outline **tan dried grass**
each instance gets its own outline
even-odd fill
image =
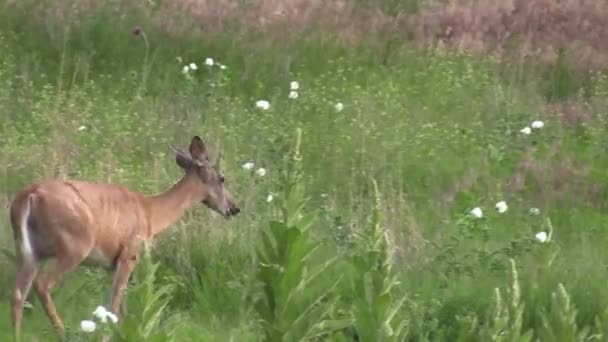
[[[603,67],[608,60],[608,27],[604,24],[608,16],[608,2],[597,0],[472,0],[468,1],[452,1],[446,5],[439,5],[424,11],[418,15],[415,35],[417,42],[426,44],[438,42],[457,49],[481,52],[496,52],[503,53],[515,46],[520,52],[543,61],[555,61],[559,48],[567,48],[572,60],[581,66],[590,67]]]

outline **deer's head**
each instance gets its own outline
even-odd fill
[[[179,149],[175,149],[176,153],[176,162],[185,172],[197,178],[200,182],[199,184],[203,194],[203,198],[202,202],[210,208],[227,218],[237,215],[241,211],[234,202],[232,195],[227,189],[225,179],[220,169],[221,154],[218,154],[217,161],[213,164],[210,163],[205,145],[199,136],[194,136],[189,147],[189,153]]]

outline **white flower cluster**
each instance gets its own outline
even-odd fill
[[[299,91],[299,83],[296,81],[292,81],[290,84],[290,92],[288,96],[289,99],[297,99],[299,96],[298,89]]]
[[[294,100],[300,97],[299,93],[300,85],[298,81],[291,81],[289,85],[290,90],[288,94],[288,99]],[[270,101],[263,99],[256,101],[255,106],[259,109],[264,110],[268,110],[270,107]],[[344,109],[344,105],[341,101],[334,104],[335,111],[339,112]]]
[[[113,313],[102,306],[98,306],[92,313],[93,316],[98,319],[101,323],[105,324],[109,322],[116,324],[118,321],[118,317]],[[93,320],[84,320],[80,322],[80,327],[82,331],[87,333],[91,333],[95,331],[97,327],[97,323]]]
[[[544,123],[545,122],[536,120],[531,123],[531,126],[527,126],[521,129],[520,131],[522,134],[527,135],[531,134],[533,128],[534,129],[540,129],[544,127]]]
[[[224,70],[228,67],[227,66],[216,61],[215,62],[213,58],[207,57],[204,62],[204,65],[211,67],[216,66],[223,70]],[[187,64],[182,67],[182,73],[186,75],[189,75],[190,73],[198,70],[198,67],[196,63],[192,62]],[[181,61],[181,58],[177,59]]]
[[[256,107],[263,110],[268,110],[270,107],[270,103],[266,100],[260,100],[256,102]]]
[[[243,164],[242,163],[242,168],[247,171],[253,171],[255,167],[255,163],[252,161],[248,161]],[[255,173],[258,177],[262,177],[266,176],[267,172],[266,168],[260,167],[255,171]],[[266,202],[271,203],[274,199],[275,195],[271,193],[269,193],[266,198]]]
[[[534,235],[535,239],[541,243],[549,242],[551,236],[547,232],[541,231]],[[506,213],[508,209],[507,203],[503,200],[496,203],[495,206],[496,211],[500,214]],[[468,212],[473,217],[477,219],[481,219],[484,215],[483,210],[479,207],[475,207]],[[541,211],[537,208],[530,208],[528,212],[532,215],[539,215]]]

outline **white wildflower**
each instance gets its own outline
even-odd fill
[[[190,72],[190,67],[187,65],[185,65],[182,70],[183,75],[184,74],[188,74],[189,70]]]
[[[298,90],[299,88],[299,83],[297,81],[293,81],[291,82],[290,83],[290,90]]]
[[[257,175],[261,177],[265,176],[266,174],[266,169],[262,168],[259,168],[256,172]]]
[[[26,301],[28,300],[24,301],[24,306],[23,304],[24,309],[33,309],[33,305],[28,301]]]
[[[522,129],[521,128],[520,132],[526,135],[528,135],[532,132],[531,131],[530,127],[526,127]]]
[[[80,327],[83,332],[90,333],[95,331],[96,329],[96,324],[94,321],[88,320],[84,320],[80,322]]]
[[[252,162],[251,161],[244,163],[242,166],[242,168],[248,171],[252,170],[254,168],[255,164]]]
[[[224,70],[228,67],[225,65],[220,63],[216,63],[221,70]]]
[[[299,95],[298,93],[299,92],[291,90],[293,91],[290,91],[288,98],[291,99],[296,99],[300,96]]]
[[[86,130],[87,128],[85,125],[81,125],[78,129],[78,131],[82,131],[81,132]]]
[[[256,102],[256,107],[261,109],[264,110],[268,110],[270,106],[270,103],[268,101],[264,100],[260,100]]]
[[[118,317],[113,313],[102,306],[98,306],[92,314],[96,317],[103,323],[107,323],[108,319],[109,318],[113,323],[117,323],[118,321]]]
[[[101,306],[98,306],[93,312],[92,314],[99,319],[103,320],[106,316],[108,311],[107,311],[105,307]]]
[[[540,243],[544,243],[548,241],[548,234],[546,232],[542,231],[536,234],[535,235],[536,241],[537,239]]]
[[[113,313],[109,311],[107,312],[106,313],[106,317],[109,318],[112,323],[116,324],[118,321],[118,316]]]
[[[273,194],[268,194],[267,199],[266,197],[266,202],[269,203],[271,203],[272,202],[274,198]]]
[[[483,213],[481,208],[477,207],[476,207],[470,211],[470,214],[477,218],[481,218],[483,217]]]
[[[335,107],[336,111],[340,112],[341,111],[344,109],[344,105],[340,102],[339,102],[335,104]]]
[[[206,58],[204,64],[205,62],[205,65],[209,66],[213,66],[214,64],[214,62],[212,58]]]
[[[530,214],[533,215],[539,215],[540,213],[540,212],[539,208],[530,208],[529,211]]]
[[[534,121],[531,123],[531,127],[535,129],[539,129],[544,127],[544,122],[542,121]]]
[[[190,63],[189,66],[190,69],[193,70],[197,70],[197,65],[194,63]]]
[[[505,213],[508,209],[508,207],[505,201],[498,201],[495,206],[498,213]]]

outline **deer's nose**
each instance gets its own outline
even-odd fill
[[[233,207],[229,209],[229,214],[232,216],[234,216],[238,214],[239,212],[240,214],[240,208],[237,207]]]

